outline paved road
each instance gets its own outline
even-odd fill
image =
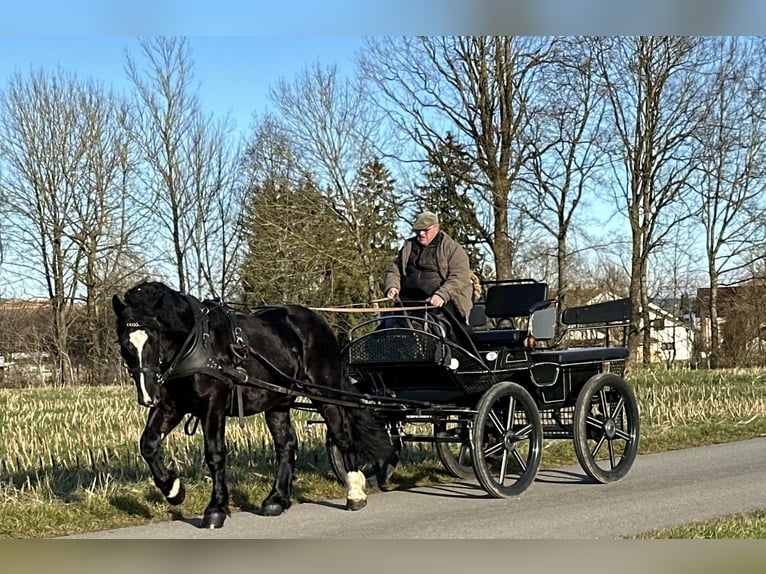
[[[542,471],[528,490],[519,497],[511,499],[492,499],[475,483],[449,484],[371,494],[367,508],[357,512],[345,512],[343,500],[295,505],[280,517],[270,518],[248,513],[235,513],[220,530],[201,530],[198,520],[178,521],[90,533],[72,538],[136,539],[377,539],[614,539],[656,528],[672,526],[738,512],[766,508],[766,437],[744,441],[649,455],[640,455],[626,478],[616,483],[604,485],[589,482],[579,466]]]

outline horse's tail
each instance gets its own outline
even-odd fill
[[[337,445],[342,449],[349,470],[367,465],[372,465],[378,468],[384,468],[392,459],[395,449],[384,420],[371,409],[360,402],[359,405],[345,406],[330,400],[325,402],[315,397],[315,401]],[[286,384],[302,386],[304,382],[289,376],[260,354],[255,354],[257,358],[263,366],[279,380]],[[354,389],[346,377],[341,376],[338,388],[343,392],[340,396],[347,399],[347,393],[353,395]],[[336,365],[340,372],[344,370],[342,366]],[[337,377],[326,377],[331,380]]]
[[[394,454],[395,450],[392,440],[383,420],[373,411],[366,407],[346,407],[346,420],[350,422],[347,430],[352,441],[352,452],[355,457],[355,461],[358,468],[367,465],[373,465],[377,468],[383,468]]]

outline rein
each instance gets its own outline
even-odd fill
[[[400,311],[419,311],[432,309],[436,309],[436,306],[428,305],[423,305],[421,306],[399,307],[382,308],[380,307],[365,307],[361,308],[339,307],[310,307],[311,310],[316,311],[320,311],[344,313],[377,313],[381,312],[390,313]]]

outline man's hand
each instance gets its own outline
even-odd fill
[[[390,299],[395,299],[399,293],[399,289],[395,288],[396,287],[391,287],[386,293],[386,297]]]
[[[429,298],[428,303],[431,305],[436,307],[440,307],[444,305],[445,301],[441,296],[437,294],[434,294]]]

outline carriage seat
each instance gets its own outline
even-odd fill
[[[528,334],[527,329],[489,329],[485,330],[475,331],[471,334],[471,338],[476,345],[482,347],[504,346],[511,347],[523,346],[525,340]]]
[[[489,285],[484,303],[477,303],[471,313],[469,323],[472,328],[471,338],[477,346],[522,346],[529,332],[527,328],[517,328],[518,318],[528,318],[536,309],[542,309],[550,305],[551,301],[547,299],[548,289],[547,284],[528,279],[520,280],[503,280],[483,283]],[[491,328],[484,328],[491,318],[495,326]]]

